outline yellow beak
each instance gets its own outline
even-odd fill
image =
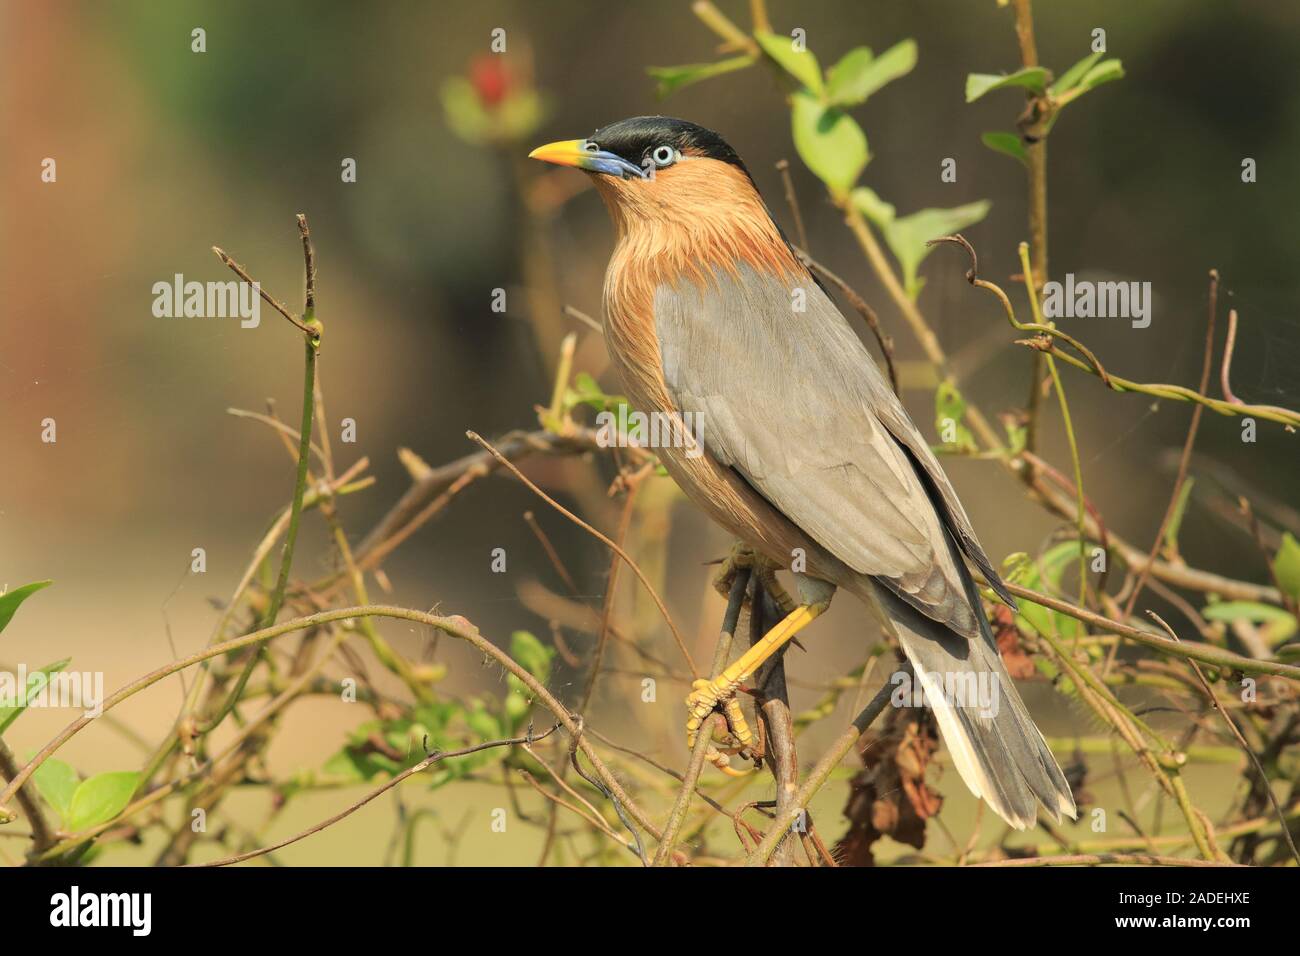
[[[557,165],[577,168],[590,172],[622,177],[645,178],[647,174],[642,168],[615,153],[604,151],[584,140],[569,140],[550,143],[533,150],[528,157]]]
[[[529,154],[529,158],[558,165],[574,167],[580,167],[580,162],[583,156],[585,140],[567,140],[553,142],[536,148]]]

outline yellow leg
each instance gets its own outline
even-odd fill
[[[794,612],[800,606],[784,587],[776,575],[776,568],[764,562],[758,565],[756,572],[764,589],[773,599],[784,616]]]
[[[722,704],[732,734],[742,746],[752,743],[753,738],[734,695],[739,685],[800,631],[826,610],[829,605],[829,600],[815,604],[799,606],[713,680],[696,680],[688,697],[687,746],[693,748],[701,726],[715,708]]]

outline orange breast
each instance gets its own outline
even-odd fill
[[[606,344],[630,402],[638,411],[672,416],[679,412],[666,388],[654,315],[654,297],[659,286],[714,282],[714,275],[735,274],[739,261],[765,271],[803,274],[803,268],[790,252],[746,176],[733,167],[710,160],[689,159],[659,173],[654,182],[595,178],[613,216],[620,237],[606,273],[604,300]],[[684,447],[652,448],[684,492],[719,524],[781,566],[788,566],[794,547],[809,555],[809,565],[836,563],[730,468],[722,466],[709,454],[690,456]],[[725,177],[725,191],[719,191],[717,176]]]

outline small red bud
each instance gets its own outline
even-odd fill
[[[489,109],[496,107],[510,92],[511,78],[501,55],[485,54],[474,59],[470,64],[469,73],[470,81],[482,104]]]

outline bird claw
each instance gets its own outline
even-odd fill
[[[776,576],[779,565],[758,554],[750,546],[737,541],[713,578],[713,587],[724,597],[728,597],[737,572],[742,569],[752,569],[767,592],[775,601],[783,614],[789,614],[798,607],[798,603],[784,587]]]
[[[694,750],[702,726],[712,713],[720,710],[724,717],[728,734],[735,742],[736,746],[728,752],[717,748],[710,741],[704,758],[724,773],[733,776],[745,776],[753,770],[738,770],[729,766],[731,753],[740,753],[753,744],[753,735],[749,728],[739,701],[734,697],[739,684],[720,678],[715,681],[700,679],[693,682],[691,692],[687,699],[688,716],[687,725],[687,747]]]
[[[713,587],[724,597],[728,597],[737,572],[741,569],[754,567],[755,555],[752,549],[747,545],[737,541],[733,546],[727,557],[723,560],[719,570],[713,579]]]
[[[705,759],[723,773],[732,777],[742,777],[747,776],[758,768],[752,767],[741,770],[730,766],[730,756],[727,752],[719,750],[710,743],[705,755]]]

